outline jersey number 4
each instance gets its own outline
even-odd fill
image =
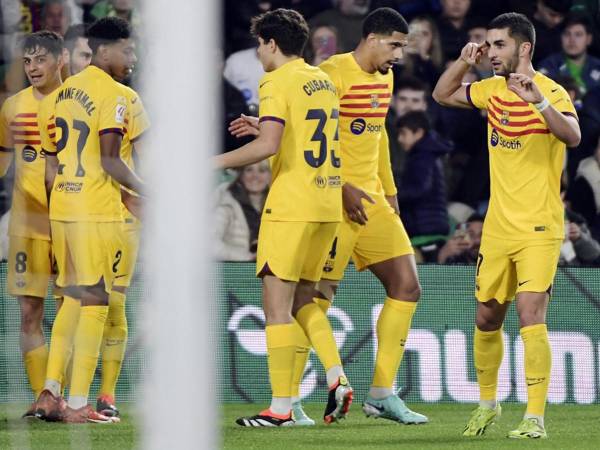
[[[90,128],[85,122],[78,120],[73,120],[72,129],[77,130],[79,134],[77,142],[77,167],[75,176],[80,177],[84,177],[86,174],[81,162],[82,153],[90,133]],[[56,147],[57,154],[65,148],[68,141],[70,132],[68,123],[62,117],[56,117],[55,122],[56,126],[61,129],[61,139],[57,142]]]
[[[314,133],[311,139],[312,142],[319,142],[319,152],[316,158],[313,150],[304,150],[304,156],[305,160],[311,167],[318,168],[324,164],[328,155],[327,135],[323,132],[328,119],[327,113],[322,109],[311,109],[307,111],[306,120],[318,120],[318,122]],[[338,141],[339,139],[338,133],[339,109],[332,109],[331,114],[329,118],[336,120],[336,126],[335,133],[333,137],[333,141]],[[341,161],[335,154],[334,149],[330,149],[331,159],[331,164],[338,169],[341,165]]]

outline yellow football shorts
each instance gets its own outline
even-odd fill
[[[557,239],[549,240],[536,240],[518,241],[502,239],[483,235],[476,268],[476,297],[481,303],[495,298],[499,303],[513,300],[516,294],[520,292],[550,292],[556,271],[561,247],[561,240]]]
[[[42,299],[46,297],[49,280],[51,279],[53,270],[53,259],[51,242],[47,240],[29,238],[17,236],[9,236],[8,277],[8,290],[9,294],[17,297],[26,296],[38,297]]]
[[[373,264],[404,255],[414,254],[409,238],[399,216],[393,210],[383,195],[372,196],[375,204],[363,201],[368,220],[364,226],[352,221],[344,214],[344,219],[341,223],[334,241],[330,249],[326,263],[323,269],[322,278],[332,280],[341,280],[351,257],[353,260],[357,270],[361,271]]]
[[[257,276],[267,275],[271,273],[281,280],[292,281],[307,280],[316,282],[320,280],[323,266],[327,257],[327,253],[336,234],[339,222],[322,223],[316,222],[286,222],[262,221],[260,226],[257,255]]]
[[[59,287],[86,286],[94,286],[103,280],[106,292],[110,293],[115,275],[118,271],[123,255],[122,232],[122,222],[67,222],[51,220],[51,228],[54,252],[58,273],[56,283]]]
[[[137,226],[132,226],[124,225],[122,232],[123,234],[122,239],[123,247],[121,261],[118,266],[118,271],[115,276],[114,286],[121,287],[129,287],[135,270],[135,267],[139,251],[139,245],[141,229]]]

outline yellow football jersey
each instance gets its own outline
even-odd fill
[[[467,85],[467,99],[477,108],[486,110],[488,123],[488,146],[490,157],[491,198],[483,230],[488,235],[505,239],[562,239],[564,235],[564,209],[560,194],[560,180],[565,158],[565,144],[551,133],[541,113],[531,104],[525,102],[507,88],[505,77],[496,76]],[[559,112],[577,117],[575,109],[567,92],[560,85],[537,71],[533,80],[542,93]]]
[[[127,102],[122,87],[105,72],[94,66],[89,66],[77,75],[67,79],[64,84],[51,95],[42,101],[40,112],[40,124],[42,146],[45,151],[57,154],[59,167],[51,194],[49,212],[50,220],[67,221],[109,222],[122,220],[120,190],[120,185],[105,172],[101,163],[100,136],[106,133],[117,133],[123,135],[127,113]],[[56,138],[51,137],[56,131]]]
[[[34,97],[33,88],[28,87],[5,101],[0,112],[0,149],[4,152],[14,151],[15,157],[15,173],[9,229],[9,235],[37,239],[50,240],[48,206],[44,182],[45,172],[45,161],[44,156],[41,152],[41,145],[37,119],[40,101]]]
[[[124,121],[125,126],[121,149],[121,159],[133,170],[135,170],[135,163],[133,155],[133,145],[150,126],[150,121],[142,101],[136,91],[126,86],[121,85],[128,104],[127,115]],[[139,220],[129,212],[126,207],[122,204],[122,211],[124,222],[130,226],[140,226]]]
[[[265,204],[262,219],[272,221],[337,222],[342,220],[341,191],[341,180],[338,135],[339,104],[333,83],[323,71],[307,64],[301,59],[296,59],[264,75],[259,85],[259,121],[275,121],[285,125],[278,152],[271,158],[272,184]]]
[[[382,194],[384,190],[382,184],[382,174],[386,181],[386,195],[392,195],[396,193],[389,161],[389,150],[385,127],[385,118],[388,111],[393,88],[393,74],[391,70],[385,75],[378,72],[371,74],[363,71],[354,58],[352,52],[333,56],[318,66],[330,76],[336,87],[340,101],[340,146],[343,160],[342,173],[343,180],[371,194]]]

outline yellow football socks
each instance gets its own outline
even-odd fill
[[[504,354],[504,349],[502,328],[498,330],[490,331],[481,331],[476,326],[474,336],[474,360],[480,392],[480,401],[495,403],[497,392],[498,373]]]
[[[297,339],[297,331],[294,323],[286,324],[268,325],[265,327],[268,357],[268,366],[273,397],[278,397],[291,398],[292,375],[294,368],[294,361],[296,353]]]
[[[292,397],[296,398],[300,398],[300,386],[304,373],[308,359],[310,355],[311,346],[310,341],[299,324],[295,320],[296,328],[297,326],[298,340],[294,368],[292,387]],[[328,300],[315,297],[314,301],[325,314],[331,304]]]
[[[99,395],[109,395],[114,398],[115,393],[115,389],[120,372],[126,349],[128,330],[125,308],[125,302],[126,298],[125,294],[117,291],[111,291],[109,298],[109,302],[108,315],[104,329],[101,352],[102,358],[102,377]]]
[[[547,328],[545,324],[537,324],[521,328],[520,333],[523,341],[524,349],[524,365],[528,396],[526,415],[544,416],[545,407],[551,371],[551,351],[548,338]]]
[[[82,306],[80,317],[75,336],[73,358],[73,369],[70,392],[70,397],[83,397],[87,398],[97,364],[103,335],[104,327],[108,312],[108,306]]]
[[[378,347],[373,378],[372,387],[392,388],[393,384],[400,364],[403,356],[405,344],[411,324],[412,317],[416,309],[417,303],[398,300],[387,297],[378,319],[377,324],[377,329]]]
[[[64,381],[64,376],[66,368],[71,352],[75,333],[78,325],[81,309],[80,302],[70,297],[65,296],[63,303],[55,318],[52,330],[47,366],[46,379],[58,382]],[[55,396],[60,393],[54,392]]]
[[[309,339],[319,358],[326,371],[335,366],[341,367],[341,361],[330,323],[326,315],[318,304],[313,302],[302,307],[296,314],[296,319]]]
[[[35,394],[35,398],[37,398],[44,387],[44,383],[46,378],[46,374],[48,355],[48,346],[44,344],[24,354],[24,363],[31,388]]]

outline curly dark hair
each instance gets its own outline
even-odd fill
[[[88,39],[88,44],[93,53],[95,55],[100,45],[112,44],[117,42],[122,39],[129,39],[131,36],[131,29],[129,23],[124,19],[117,17],[104,17],[93,23],[86,31],[85,35]]]

